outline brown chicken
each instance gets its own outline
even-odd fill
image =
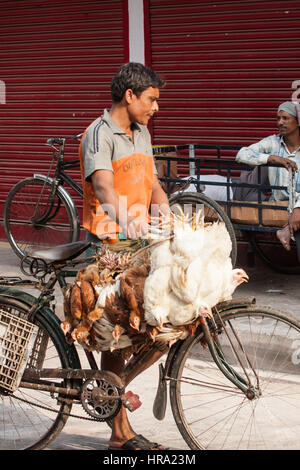
[[[82,309],[81,288],[81,284],[76,281],[73,284],[70,295],[70,310],[72,314],[73,319],[74,317],[78,320],[80,320],[82,316]]]
[[[86,317],[90,311],[94,310],[96,302],[96,299],[95,292],[90,282],[83,280],[82,279],[80,288],[81,292],[81,296],[82,314]]]
[[[144,286],[147,275],[148,277],[149,270],[148,266],[139,266],[133,267],[127,270],[122,277],[120,285],[121,295],[124,299],[127,304],[130,311],[129,318],[129,323],[131,327],[139,331],[141,323],[144,319],[144,312],[143,308],[144,296],[143,294],[144,290]]]

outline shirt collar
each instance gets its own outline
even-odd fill
[[[104,112],[102,116],[102,120],[107,123],[109,127],[110,127],[114,134],[126,134],[126,132],[120,128],[116,122],[112,119],[109,113],[110,110],[108,109],[104,109]],[[141,132],[141,129],[138,123],[134,122],[133,124],[132,122],[132,129]]]
[[[289,151],[284,140],[284,137],[279,134],[278,133],[281,145],[285,145],[284,146],[288,154],[290,154],[290,152]],[[291,153],[292,154],[296,153],[298,150],[299,152],[300,147],[300,145],[298,148],[294,150],[295,151]]]

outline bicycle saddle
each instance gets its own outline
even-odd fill
[[[27,252],[27,256],[36,259],[41,259],[50,262],[54,263],[54,262],[70,260],[75,258],[81,254],[91,245],[91,241],[77,241],[79,242],[74,242],[62,245],[58,245],[52,248],[46,249],[38,249]]]

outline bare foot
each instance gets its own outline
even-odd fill
[[[290,246],[290,241],[291,237],[290,232],[288,224],[287,226],[281,229],[276,232],[277,237],[280,241],[285,249],[288,251],[290,251],[291,247]]]

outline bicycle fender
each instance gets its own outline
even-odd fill
[[[237,298],[222,302],[216,305],[216,307],[215,307],[219,312],[220,313],[224,311],[240,309],[241,308],[246,308],[250,306],[252,306],[256,304],[256,300],[253,296],[253,298]]]
[[[10,286],[0,286],[0,294],[8,298],[14,299],[19,301],[25,305],[26,307],[30,307],[35,303],[36,299],[35,297],[30,294],[20,290],[18,290]]]
[[[76,222],[76,231],[79,230],[79,218],[77,210],[74,204],[73,200],[70,195],[65,189],[63,186],[60,185],[57,187],[57,191],[62,198],[64,198],[69,207],[75,222]],[[35,174],[33,175],[34,179],[40,180],[44,182],[48,182],[49,184],[53,184],[54,182],[53,178],[47,176],[42,174]]]
[[[58,333],[61,338],[62,343],[69,358],[72,368],[80,370],[81,366],[77,351],[74,344],[70,345],[65,341],[65,337],[62,330],[60,326],[61,322],[54,312],[46,307],[40,308],[40,311],[47,319],[47,320],[52,327]],[[0,295],[9,299],[17,300],[25,306],[23,307],[29,308],[33,306],[36,302],[36,297],[23,291],[15,289],[11,287],[4,286],[0,286]]]
[[[167,403],[167,384],[165,376],[170,377],[174,359],[176,358],[177,352],[185,342],[187,340],[179,340],[173,344],[168,353],[164,366],[160,362],[159,367],[159,380],[157,388],[156,394],[153,405],[153,414],[156,419],[160,421],[164,419],[166,411]]]

